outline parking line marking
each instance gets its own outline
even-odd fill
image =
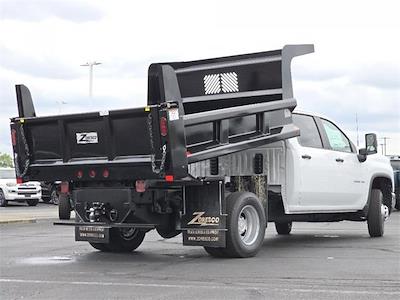
[[[139,287],[168,288],[179,288],[194,289],[198,288],[205,289],[213,289],[246,290],[252,289],[270,291],[272,290],[282,292],[282,291],[294,293],[320,293],[343,294],[375,295],[400,295],[400,291],[371,291],[349,290],[311,289],[287,288],[275,288],[264,286],[230,285],[196,285],[190,284],[186,285],[182,284],[167,284],[145,283],[127,283],[105,282],[83,281],[56,281],[36,280],[14,279],[0,278],[0,283],[15,283],[38,284],[55,284],[78,285],[114,286]]]

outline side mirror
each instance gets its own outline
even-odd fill
[[[365,135],[365,140],[367,155],[373,154],[377,153],[377,138],[376,134],[372,133],[370,133]]]
[[[373,154],[377,153],[377,138],[376,134],[372,133],[370,133],[365,135],[365,140],[366,148],[363,148],[359,150],[358,158],[359,162],[365,162],[367,158],[367,155]]]

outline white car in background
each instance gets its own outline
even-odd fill
[[[26,182],[21,184],[17,184],[15,173],[15,170],[12,168],[0,168],[0,206],[3,207],[7,206],[8,201],[25,202],[30,206],[36,206],[38,203],[42,195],[40,183],[38,182]]]

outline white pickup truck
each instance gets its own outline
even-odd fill
[[[278,234],[289,234],[292,228],[292,222],[334,222],[346,220],[355,221],[367,221],[370,237],[382,236],[384,232],[384,221],[387,220],[395,204],[393,172],[388,158],[377,153],[377,140],[375,134],[366,134],[366,148],[358,151],[355,146],[341,129],[331,120],[325,117],[307,113],[293,112],[293,122],[300,130],[300,136],[288,139],[256,148],[220,157],[220,173],[230,177],[232,172],[240,173],[243,178],[249,177],[248,184],[244,183],[243,190],[249,190],[255,193],[261,201],[268,203],[266,213],[268,222],[274,222]],[[268,189],[268,197],[259,192],[254,174],[253,169],[254,158],[257,154],[264,157],[261,178],[267,175]],[[190,174],[196,177],[207,176],[210,166],[197,164],[191,165]]]
[[[291,231],[292,221],[340,221],[344,220],[361,221],[367,221],[370,237],[382,236],[384,232],[384,222],[388,217],[394,205],[394,193],[393,172],[388,159],[377,153],[376,135],[372,134],[366,135],[366,149],[361,149],[358,154],[356,147],[339,127],[332,121],[324,117],[305,113],[293,113],[294,124],[300,128],[301,136],[265,146],[271,158],[269,166],[269,185],[270,189],[268,221],[274,221],[276,229],[279,234],[287,234]]]
[[[36,206],[38,203],[42,195],[41,192],[41,187],[39,182],[27,182],[19,184],[16,182],[15,171],[13,168],[0,168],[0,207],[6,207],[9,201],[22,202],[26,202],[30,206]]]

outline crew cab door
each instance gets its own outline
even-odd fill
[[[324,143],[324,147],[326,154],[326,158],[329,164],[334,163],[334,173],[332,177],[333,182],[337,189],[336,196],[332,205],[345,209],[362,209],[366,202],[367,192],[369,189],[369,182],[367,182],[367,173],[366,164],[360,163],[358,159],[356,149],[346,135],[331,121],[321,118],[315,118],[320,129]]]
[[[315,212],[346,211],[354,209],[358,209],[363,201],[365,205],[364,192],[367,189],[365,181],[362,177],[363,164],[358,161],[355,148],[338,127],[331,122],[313,116],[300,114],[293,114],[294,124],[300,128],[300,137],[297,138],[298,142],[297,146],[292,147],[291,153],[293,157],[294,169],[293,167],[294,175],[300,180],[294,180],[297,184],[291,200],[289,210],[299,212]]]
[[[300,135],[297,140],[293,140],[289,147],[291,159],[293,163],[293,178],[288,180],[288,185],[293,184],[292,188],[293,192],[289,200],[289,210],[304,213],[319,211],[324,211],[330,206],[334,204],[337,197],[337,188],[333,183],[335,175],[335,164],[326,158],[327,153],[324,147],[323,140],[315,119],[313,116],[300,114],[293,114],[293,122],[300,130]]]

